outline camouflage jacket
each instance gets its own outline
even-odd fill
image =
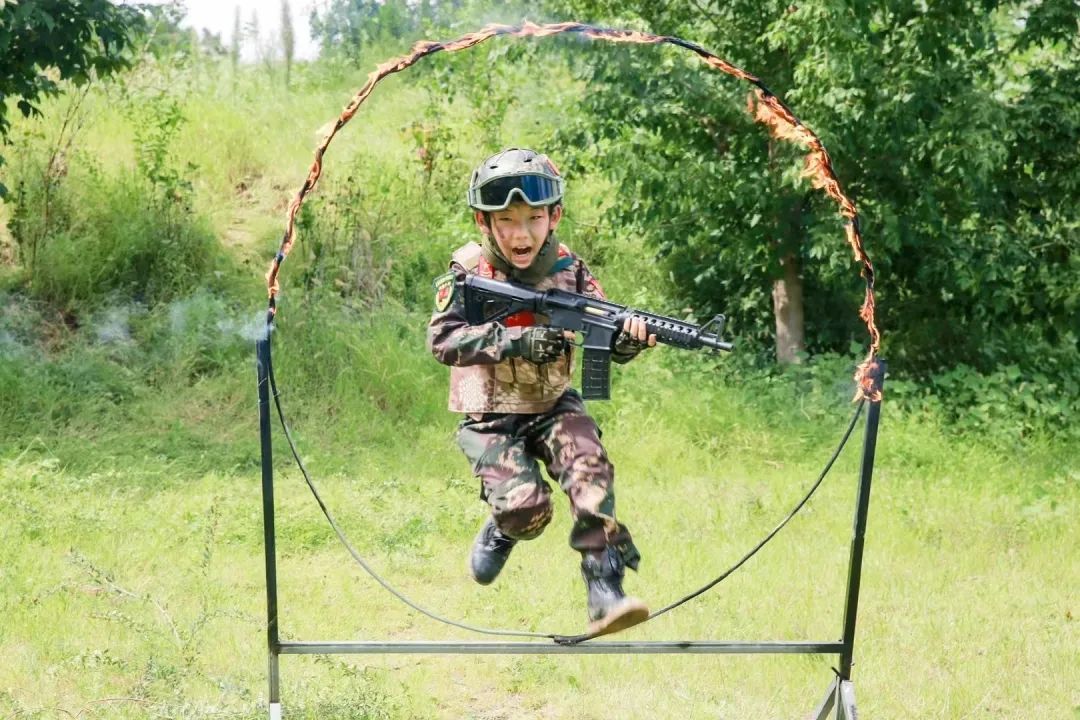
[[[570,386],[573,369],[573,347],[555,362],[535,364],[523,358],[508,356],[512,341],[520,338],[523,327],[546,324],[547,317],[530,313],[519,313],[503,321],[474,326],[467,325],[461,297],[437,298],[436,309],[428,325],[427,345],[438,361],[451,367],[449,405],[451,411],[469,414],[494,413],[536,414],[548,411]],[[535,285],[537,289],[557,288],[604,299],[603,290],[582,261],[560,244],[559,259],[550,275]],[[455,283],[462,281],[467,272],[504,281],[506,276],[484,259],[479,243],[471,242],[454,252],[450,266]],[[625,363],[635,355],[614,353],[613,360]],[[446,283],[439,287],[443,293],[455,291]]]

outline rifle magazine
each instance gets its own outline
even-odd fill
[[[610,372],[611,362],[610,351],[597,350],[585,348],[583,352],[582,379],[582,397],[586,400],[610,400]]]

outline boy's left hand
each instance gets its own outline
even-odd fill
[[[648,334],[646,323],[644,319],[638,316],[632,316],[625,319],[623,326],[623,335],[620,340],[629,340],[629,344],[636,345],[640,347],[653,347],[657,344],[656,334]]]

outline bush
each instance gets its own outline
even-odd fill
[[[45,214],[36,211],[43,196],[21,185],[13,232],[18,241],[36,232],[44,239],[37,246],[33,261],[27,265],[31,291],[35,296],[70,312],[83,305],[97,305],[105,298],[118,295],[149,304],[166,301],[178,296],[204,277],[219,258],[218,248],[208,222],[188,213],[183,206],[156,201],[147,182],[129,173],[113,177],[99,176],[89,182],[59,186],[53,190],[54,202],[64,209],[58,216],[54,214],[45,233],[38,233]]]
[[[19,134],[13,166],[17,189],[10,227],[32,294],[72,316],[78,308],[127,299],[151,305],[185,295],[194,275],[204,285],[204,275],[221,256],[208,221],[192,210],[194,165],[181,163],[171,149],[186,118],[174,90],[148,90],[135,83],[134,90],[122,85],[119,97],[105,96],[111,110],[118,106],[131,121],[134,134],[134,167],[101,171],[97,161],[80,149],[80,131],[87,119],[86,92],[73,93],[58,128],[42,124],[29,126]]]
[[[1047,436],[1074,442],[1080,439],[1080,428],[1069,420],[1080,413],[1080,374],[1073,349],[1054,352],[1049,350],[1039,358],[1039,364],[1009,364],[990,372],[980,372],[965,364],[934,375],[926,382],[898,381],[887,384],[886,390],[906,412],[935,414],[960,434],[982,438],[1006,447],[1021,444],[1034,437]]]
[[[328,182],[304,205],[298,225],[298,244],[292,253],[305,263],[300,278],[306,290],[332,291],[355,307],[370,310],[396,301],[411,309],[430,310],[433,278],[444,272],[452,250],[476,236],[459,195],[450,200],[419,177],[422,165],[413,167],[362,156],[354,161],[344,181]]]
[[[60,320],[52,318],[47,306],[16,295],[4,295],[0,298],[4,311],[0,319],[0,424],[10,429],[8,439],[29,434],[50,433],[76,416],[92,417],[103,409],[131,398],[135,387],[129,366],[106,353],[90,351],[83,353],[50,353],[47,349],[74,335]]]

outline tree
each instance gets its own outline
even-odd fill
[[[0,2],[0,83],[0,138],[6,137],[10,127],[5,99],[18,98],[16,105],[24,116],[40,113],[37,104],[42,97],[58,94],[60,81],[70,80],[79,85],[120,70],[129,64],[125,52],[132,43],[132,33],[144,26],[143,18],[134,7],[115,5],[107,0],[86,0],[76,3],[59,0],[21,0],[21,2]],[[0,199],[7,196],[7,188],[0,182]]]
[[[214,33],[204,27],[199,34],[198,44],[202,51],[211,57],[220,58],[224,57],[228,54],[222,37],[220,33]]]
[[[312,37],[320,42],[322,56],[339,53],[354,60],[358,59],[360,51],[367,39],[370,26],[374,24],[378,12],[379,4],[374,0],[333,0],[322,14],[316,8],[311,11],[310,24]]]
[[[281,35],[285,67],[285,86],[287,90],[290,84],[291,68],[293,63],[295,50],[295,37],[289,4],[288,0],[281,0]]]
[[[800,250],[809,217],[830,207],[798,180],[798,151],[769,137],[745,112],[748,86],[719,73],[696,65],[678,50],[614,49],[600,43],[586,53],[576,67],[589,86],[583,121],[566,126],[561,133],[568,149],[602,143],[604,162],[623,192],[609,214],[616,223],[644,235],[664,259],[688,303],[702,315],[724,309],[744,336],[773,344],[778,360],[794,362],[805,347],[803,254]],[[745,41],[765,35],[773,17],[786,11],[787,2],[726,2],[706,13],[692,3],[574,3],[573,16],[688,37],[763,78],[783,96],[794,72],[786,48]]]
[[[411,35],[419,29],[424,19],[432,16],[432,7],[426,3],[414,3],[403,0],[330,0],[323,13],[313,9],[310,19],[311,35],[318,40],[324,55],[337,53],[353,60],[359,60],[361,49],[371,42],[388,38],[401,39]]]
[[[237,5],[234,9],[234,21],[229,53],[233,87],[234,93],[236,88],[239,71],[239,65],[243,33],[240,8]]]
[[[198,34],[194,29],[181,27],[186,11],[181,0],[169,0],[160,4],[138,6],[145,19],[145,32],[140,32],[138,38],[139,49],[143,53],[172,62],[189,58],[198,53],[200,49]]]
[[[557,0],[547,3],[562,15],[609,25],[638,27],[691,39],[764,79],[826,143],[844,187],[858,202],[869,249],[878,269],[878,321],[887,331],[885,353],[900,367],[922,377],[962,363],[987,372],[1014,362],[1033,370],[1047,355],[1075,352],[1079,292],[1074,281],[1080,250],[1080,167],[1076,161],[1080,131],[1076,0],[1045,0],[1041,3],[956,0],[918,4],[898,0],[880,3],[707,1],[656,3],[639,0]],[[752,127],[744,111],[746,86],[687,61],[685,53],[616,48],[600,43],[577,55],[576,69],[589,87],[580,110],[560,131],[566,149],[599,149],[582,156],[621,188],[611,208],[612,219],[645,235],[672,274],[683,298],[703,315],[722,309],[733,315],[741,336],[769,343],[783,360],[778,330],[799,323],[796,311],[782,318],[785,297],[793,310],[803,298],[807,350],[846,350],[852,341],[866,342],[854,312],[859,286],[833,205],[799,181],[799,152]]]

